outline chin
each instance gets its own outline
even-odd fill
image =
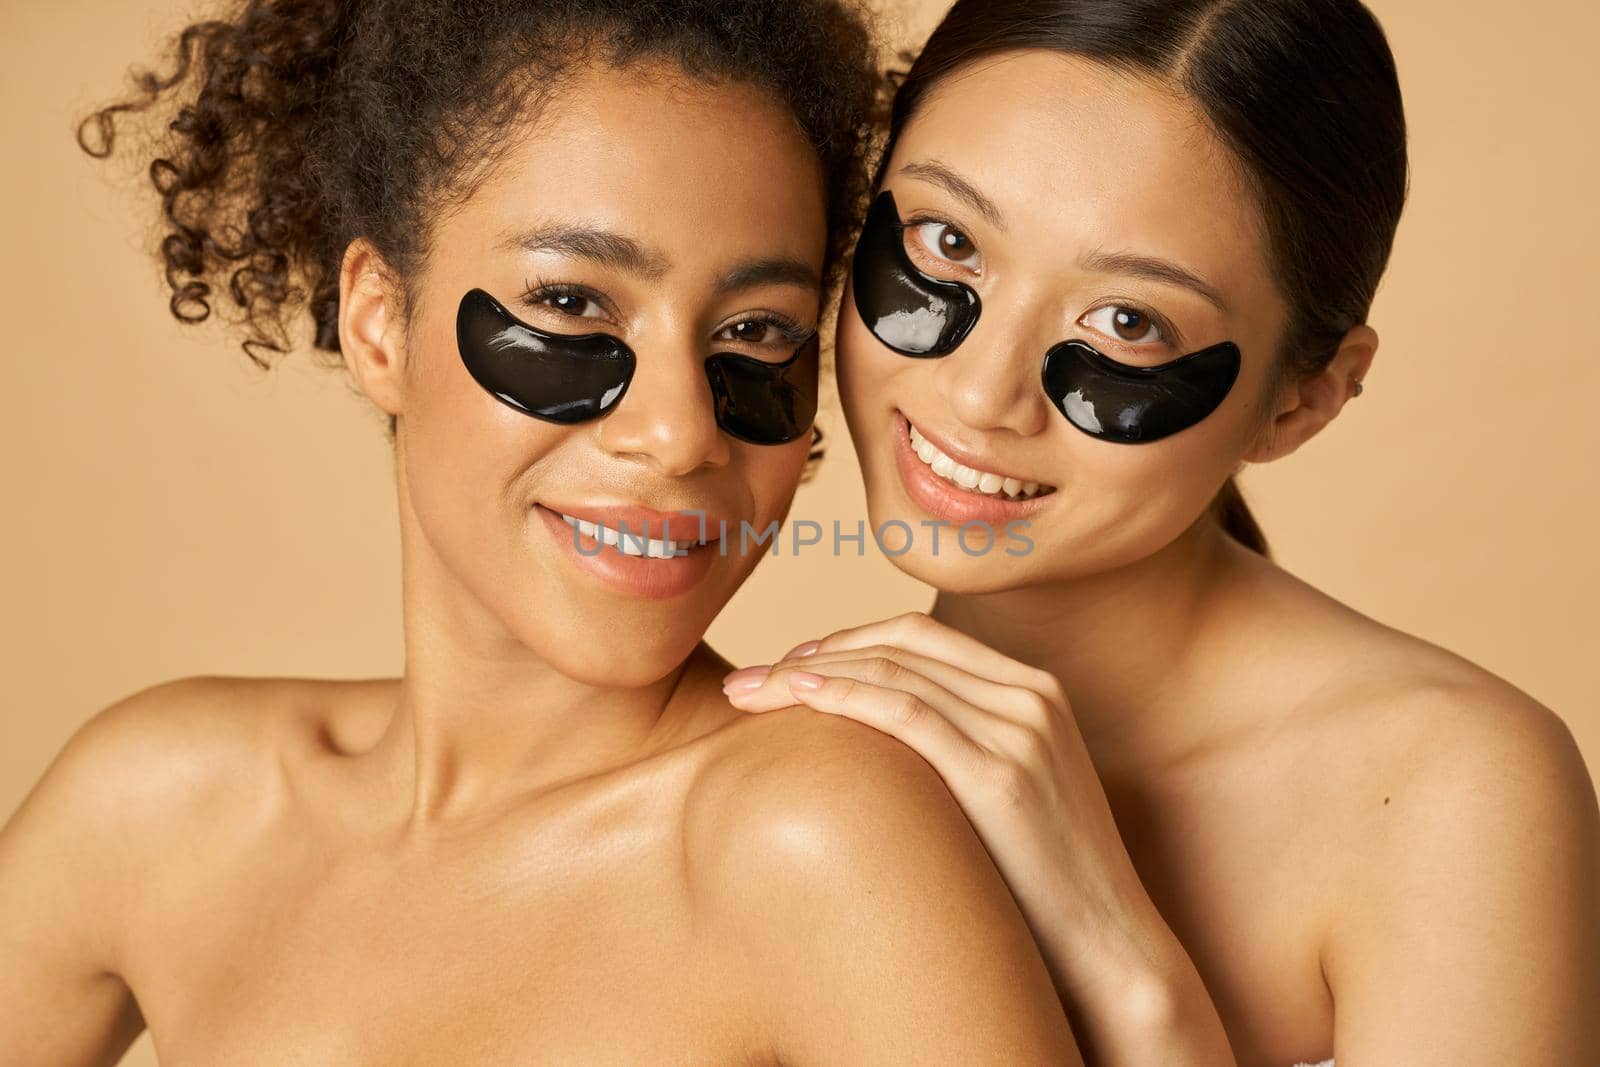
[[[908,552],[892,561],[905,573],[942,592],[971,596],[1002,593],[1036,584],[1038,579],[1016,568],[1017,560],[1002,556],[998,559],[949,557],[942,546],[938,558],[925,551]]]
[[[1151,529],[1134,538],[1127,527],[1138,520],[1133,514],[1099,518],[1085,528],[1076,528],[1070,512],[1041,511],[1017,534],[1008,536],[1006,528],[997,528],[995,539],[986,552],[978,553],[979,542],[968,543],[972,553],[963,550],[951,528],[940,531],[938,555],[933,553],[928,530],[920,524],[934,521],[934,517],[905,500],[892,472],[868,487],[870,526],[877,530],[885,523],[902,522],[917,532],[910,549],[898,555],[884,554],[899,570],[939,591],[957,595],[996,594],[1078,580],[1116,570],[1156,553],[1183,531],[1181,527],[1169,536]],[[875,508],[870,502],[877,492],[890,499]],[[1046,529],[1054,536],[1044,539]],[[889,547],[899,547],[897,539]]]
[[[676,654],[636,659],[623,663],[603,655],[586,658],[582,663],[569,666],[560,662],[554,663],[562,674],[583,685],[599,689],[627,690],[644,688],[659,682],[683,664],[693,650],[695,641]]]
[[[599,630],[593,639],[581,642],[568,637],[566,641],[530,642],[529,647],[563,676],[583,685],[604,689],[631,689],[649,686],[669,675],[687,660],[701,640],[702,634],[674,631],[665,633],[625,635]]]
[[[919,543],[910,550],[888,559],[902,572],[941,592],[959,595],[980,595],[1002,593],[1038,585],[1057,576],[1041,574],[1038,567],[1025,556],[1008,556],[1000,542],[989,553],[981,556],[969,556],[942,535],[938,554],[934,556],[930,546]],[[1036,544],[1031,554],[1036,554],[1042,550]],[[914,524],[915,520],[903,519]]]

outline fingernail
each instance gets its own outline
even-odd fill
[[[821,687],[824,681],[823,677],[814,673],[802,671],[791,672],[789,683],[792,688],[807,690],[815,690]]]
[[[737,670],[727,675],[724,680],[723,692],[744,691],[759,688],[770,672],[771,668],[767,665],[758,665]]]
[[[785,655],[784,659],[790,659],[803,657],[811,655],[817,651],[821,644],[820,640],[812,640],[801,644],[792,649]]]

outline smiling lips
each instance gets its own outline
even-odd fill
[[[650,545],[691,550],[718,539],[722,524],[732,525],[732,520],[719,513],[691,510],[663,511],[638,505],[588,505],[547,503],[539,505],[552,512],[584,536],[617,548],[626,555],[649,556]]]
[[[954,457],[932,441],[902,413],[896,411],[896,423],[903,423],[902,434],[909,443],[911,452],[938,477],[962,491],[1009,501],[1022,501],[1053,493],[1056,488],[1040,482],[1022,479],[971,466]]]
[[[976,455],[937,443],[924,432],[911,424],[902,412],[894,411],[895,438],[894,459],[903,490],[916,506],[951,523],[985,522],[995,527],[1026,518],[1047,505],[1046,498],[1057,490],[1053,486],[976,466],[972,462]]]
[[[611,546],[626,555],[665,559],[702,546],[706,542],[698,540],[677,540],[648,538],[642,532],[626,531],[620,526],[615,527],[583,520],[564,513],[558,513],[563,520],[578,530],[583,537]]]
[[[633,597],[663,599],[688,593],[706,576],[719,554],[700,550],[720,541],[724,523],[732,521],[721,513],[666,512],[634,505],[535,504],[534,509],[566,555],[577,567],[613,590]]]
[[[912,449],[916,456],[938,476],[964,490],[990,496],[999,496],[1011,500],[1023,500],[1052,492],[1053,488],[1034,481],[1024,481],[1011,477],[970,467],[958,462],[937,447],[907,420],[908,434]]]

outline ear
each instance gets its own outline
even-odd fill
[[[1320,431],[1339,414],[1346,402],[1354,396],[1368,372],[1378,346],[1379,336],[1370,326],[1363,324],[1351,329],[1342,340],[1334,356],[1320,372],[1284,386],[1278,398],[1279,407],[1256,443],[1243,457],[1247,462],[1263,463],[1289,455]]]
[[[339,342],[345,365],[361,391],[389,416],[401,415],[405,396],[404,386],[401,318],[398,293],[393,276],[374,246],[364,239],[357,239],[345,250],[340,273]]]

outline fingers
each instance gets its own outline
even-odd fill
[[[804,654],[800,651],[812,645],[807,657],[832,652],[856,650],[876,645],[891,645],[962,669],[1000,684],[1030,688],[1050,696],[1059,695],[1060,687],[1053,675],[1004,655],[972,637],[941,623],[922,612],[913,612],[857,627],[840,630],[818,641],[799,646],[789,655]]]
[[[988,714],[912,666],[892,658],[864,653],[837,653],[830,656],[816,656],[780,662],[769,668],[754,667],[735,672],[727,677],[724,693],[735,706],[748,711],[765,711],[793,705],[797,701],[792,679],[799,673],[848,679],[868,683],[885,690],[897,690],[913,696],[952,718],[963,728],[970,730],[978,726],[977,720]]]
[[[907,689],[885,687],[845,674],[830,676],[799,670],[784,673],[794,700],[818,711],[854,719],[895,737],[913,749],[938,771],[958,800],[962,794],[964,775],[981,764],[988,754],[956,724],[946,710],[937,708]]]
[[[998,683],[943,661],[890,646],[876,645],[848,651],[820,652],[798,658],[788,657],[769,667],[753,667],[730,674],[729,681],[742,681],[746,686],[727,690],[730,700],[745,710],[768,710],[788,704],[789,693],[784,679],[777,673],[804,670],[825,674],[836,673],[834,665],[856,659],[883,659],[890,660],[947,690],[966,703],[996,715],[1014,718],[1033,724],[1049,711],[1035,691]]]

